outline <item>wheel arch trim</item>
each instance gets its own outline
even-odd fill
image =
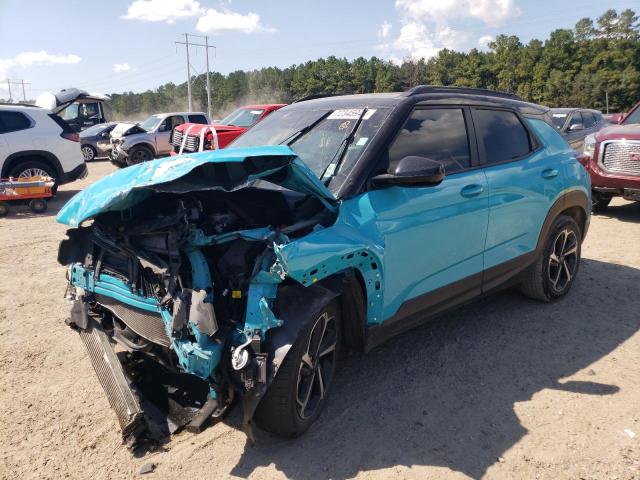
[[[62,166],[58,158],[51,152],[40,150],[23,150],[25,151],[16,152],[8,156],[4,163],[0,176],[7,177],[9,173],[15,165],[22,161],[27,161],[31,160],[36,161],[42,161],[52,167],[56,171],[57,177],[62,177],[64,173]]]

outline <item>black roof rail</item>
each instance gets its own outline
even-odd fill
[[[477,95],[505,98],[522,101],[521,97],[513,93],[479,88],[468,87],[448,86],[421,85],[412,88],[405,92],[405,96],[411,96],[420,94],[437,93],[453,93]]]
[[[314,94],[311,94],[295,100],[291,103],[297,103],[310,100],[321,98],[336,96],[338,94],[328,93],[318,93]]]

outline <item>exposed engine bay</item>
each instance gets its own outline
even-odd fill
[[[210,190],[179,193],[171,185],[155,189],[153,194],[126,209],[104,212],[94,216],[90,225],[70,230],[59,251],[59,262],[69,266],[67,297],[73,302],[69,325],[78,330],[88,350],[95,370],[118,417],[125,442],[134,445],[149,435],[150,428],[139,386],[145,380],[136,365],[152,361],[169,374],[184,373],[196,376],[209,387],[206,402],[174,416],[171,430],[185,426],[198,432],[212,417],[220,416],[237,396],[242,399],[244,414],[243,427],[251,439],[250,421],[255,408],[286,353],[286,348],[274,351],[288,341],[270,342],[269,330],[282,326],[283,322],[276,298],[291,282],[279,257],[279,248],[294,239],[332,224],[336,215],[313,196],[288,190],[248,187],[230,191]]]

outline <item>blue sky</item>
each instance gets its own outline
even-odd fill
[[[28,81],[27,97],[34,98],[43,91],[54,91],[73,86],[97,92],[143,91],[170,81],[183,83],[186,78],[184,47],[175,45],[184,33],[207,34],[217,49],[210,68],[225,73],[239,69],[248,70],[265,66],[283,67],[330,55],[348,58],[378,56],[397,61],[407,57],[431,56],[444,47],[466,50],[475,47],[486,48],[486,41],[501,33],[518,35],[524,43],[533,38],[544,39],[555,28],[570,28],[582,17],[596,18],[607,8],[640,10],[637,0],[456,0],[326,0],[314,2],[303,0],[38,0],[0,0],[0,98],[7,97],[6,77]],[[204,72],[204,51],[192,51],[193,73]]]

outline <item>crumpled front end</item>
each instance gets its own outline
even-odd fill
[[[301,180],[303,193],[252,188],[236,167],[222,160],[214,156],[215,172],[185,168],[178,174],[169,172],[188,163],[183,157],[161,160],[146,183],[140,174],[127,175],[128,168],[80,193],[60,212],[58,220],[74,226],[90,219],[92,224],[71,229],[59,249],[59,262],[68,266],[68,297],[73,305],[69,325],[79,332],[87,348],[93,366],[121,425],[124,440],[131,445],[151,431],[143,384],[150,381],[143,364],[153,363],[165,373],[159,377],[189,374],[206,386],[206,395],[187,408],[175,409],[169,432],[186,425],[199,431],[211,417],[220,416],[238,395],[243,401],[245,429],[250,434],[249,423],[256,407],[297,333],[291,324],[276,342],[270,332],[284,324],[276,298],[279,292],[296,282],[288,274],[278,254],[283,245],[335,221],[335,212],[327,206],[327,198],[320,199],[306,193],[315,189]],[[203,182],[200,188],[185,188],[188,175],[224,177],[235,173],[238,185],[227,182],[223,188],[213,182]],[[176,387],[170,385],[165,414],[176,404]],[[295,159],[288,150],[289,160],[273,163],[286,170]],[[272,176],[275,168],[256,169],[240,162],[259,177],[258,169]],[[296,185],[291,174],[277,177]],[[205,165],[210,162],[193,162],[192,167]],[[121,187],[108,190],[115,180]],[[137,183],[125,183],[135,177]]]

